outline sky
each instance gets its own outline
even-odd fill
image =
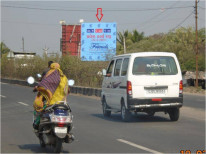
[[[195,16],[194,12],[195,0],[189,1],[184,0],[168,1],[170,0],[160,1],[152,0],[150,1],[146,0],[142,1],[138,0],[128,1],[120,1],[116,0],[110,1],[86,1],[88,0],[80,1],[79,0],[73,1],[14,1],[1,1],[1,40],[13,51],[23,51],[22,36],[24,39],[24,50],[28,52],[35,52],[41,56],[43,52],[43,48],[49,48],[47,52],[52,53],[52,52],[61,54],[60,49],[61,27],[59,20],[65,20],[67,24],[79,24],[79,20],[83,19],[85,23],[98,22],[97,17],[96,19],[97,8],[102,8],[104,17],[103,15],[101,22],[117,22],[117,31],[121,32],[127,30],[132,31],[135,29],[140,32],[144,32],[145,36],[148,36],[159,33],[166,33],[177,28],[190,26],[195,27]],[[200,0],[198,4],[198,28],[205,28],[205,0]]]

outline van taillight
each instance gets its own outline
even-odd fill
[[[127,93],[128,95],[132,95],[132,85],[130,81],[127,81]]]
[[[183,84],[182,79],[179,84],[179,93],[182,94],[183,92]]]

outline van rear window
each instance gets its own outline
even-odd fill
[[[133,65],[133,70],[132,68],[133,75],[176,75],[178,73],[177,68],[175,61],[173,57],[157,56],[153,57],[139,57],[135,58]]]

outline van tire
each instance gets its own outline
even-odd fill
[[[171,109],[168,111],[171,121],[177,121],[179,118],[180,112],[179,108],[175,108]]]
[[[103,116],[106,117],[110,117],[111,115],[111,111],[106,110],[109,108],[104,98],[102,104]]]
[[[121,117],[124,122],[126,122],[130,121],[131,115],[131,114],[128,109],[127,110],[124,104],[125,103],[121,103]]]

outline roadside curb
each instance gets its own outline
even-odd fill
[[[84,95],[91,96],[101,97],[101,92],[102,92],[101,88],[94,88],[88,87],[74,86],[70,86],[70,91],[71,93]],[[1,82],[13,84],[16,84],[24,86],[32,87],[37,86],[38,83],[36,81],[33,85],[29,85],[27,82],[27,81],[24,80],[8,79],[1,78]]]
[[[23,80],[11,79],[9,79],[1,78],[1,82],[13,84],[16,84],[24,86],[33,87],[37,85],[37,82],[36,82],[32,85],[30,85],[26,82],[28,81]]]
[[[71,93],[78,94],[86,95],[88,96],[92,96],[101,97],[101,95],[102,89],[100,88],[83,87],[80,86],[70,86],[70,89]],[[36,82],[32,85],[30,85],[26,82],[28,81],[23,80],[11,79],[7,79],[1,78],[1,82],[13,84],[23,85],[24,86],[33,87],[37,85],[38,83]],[[204,96],[205,96],[205,94],[191,93],[187,92],[183,92],[184,94],[189,95]]]

